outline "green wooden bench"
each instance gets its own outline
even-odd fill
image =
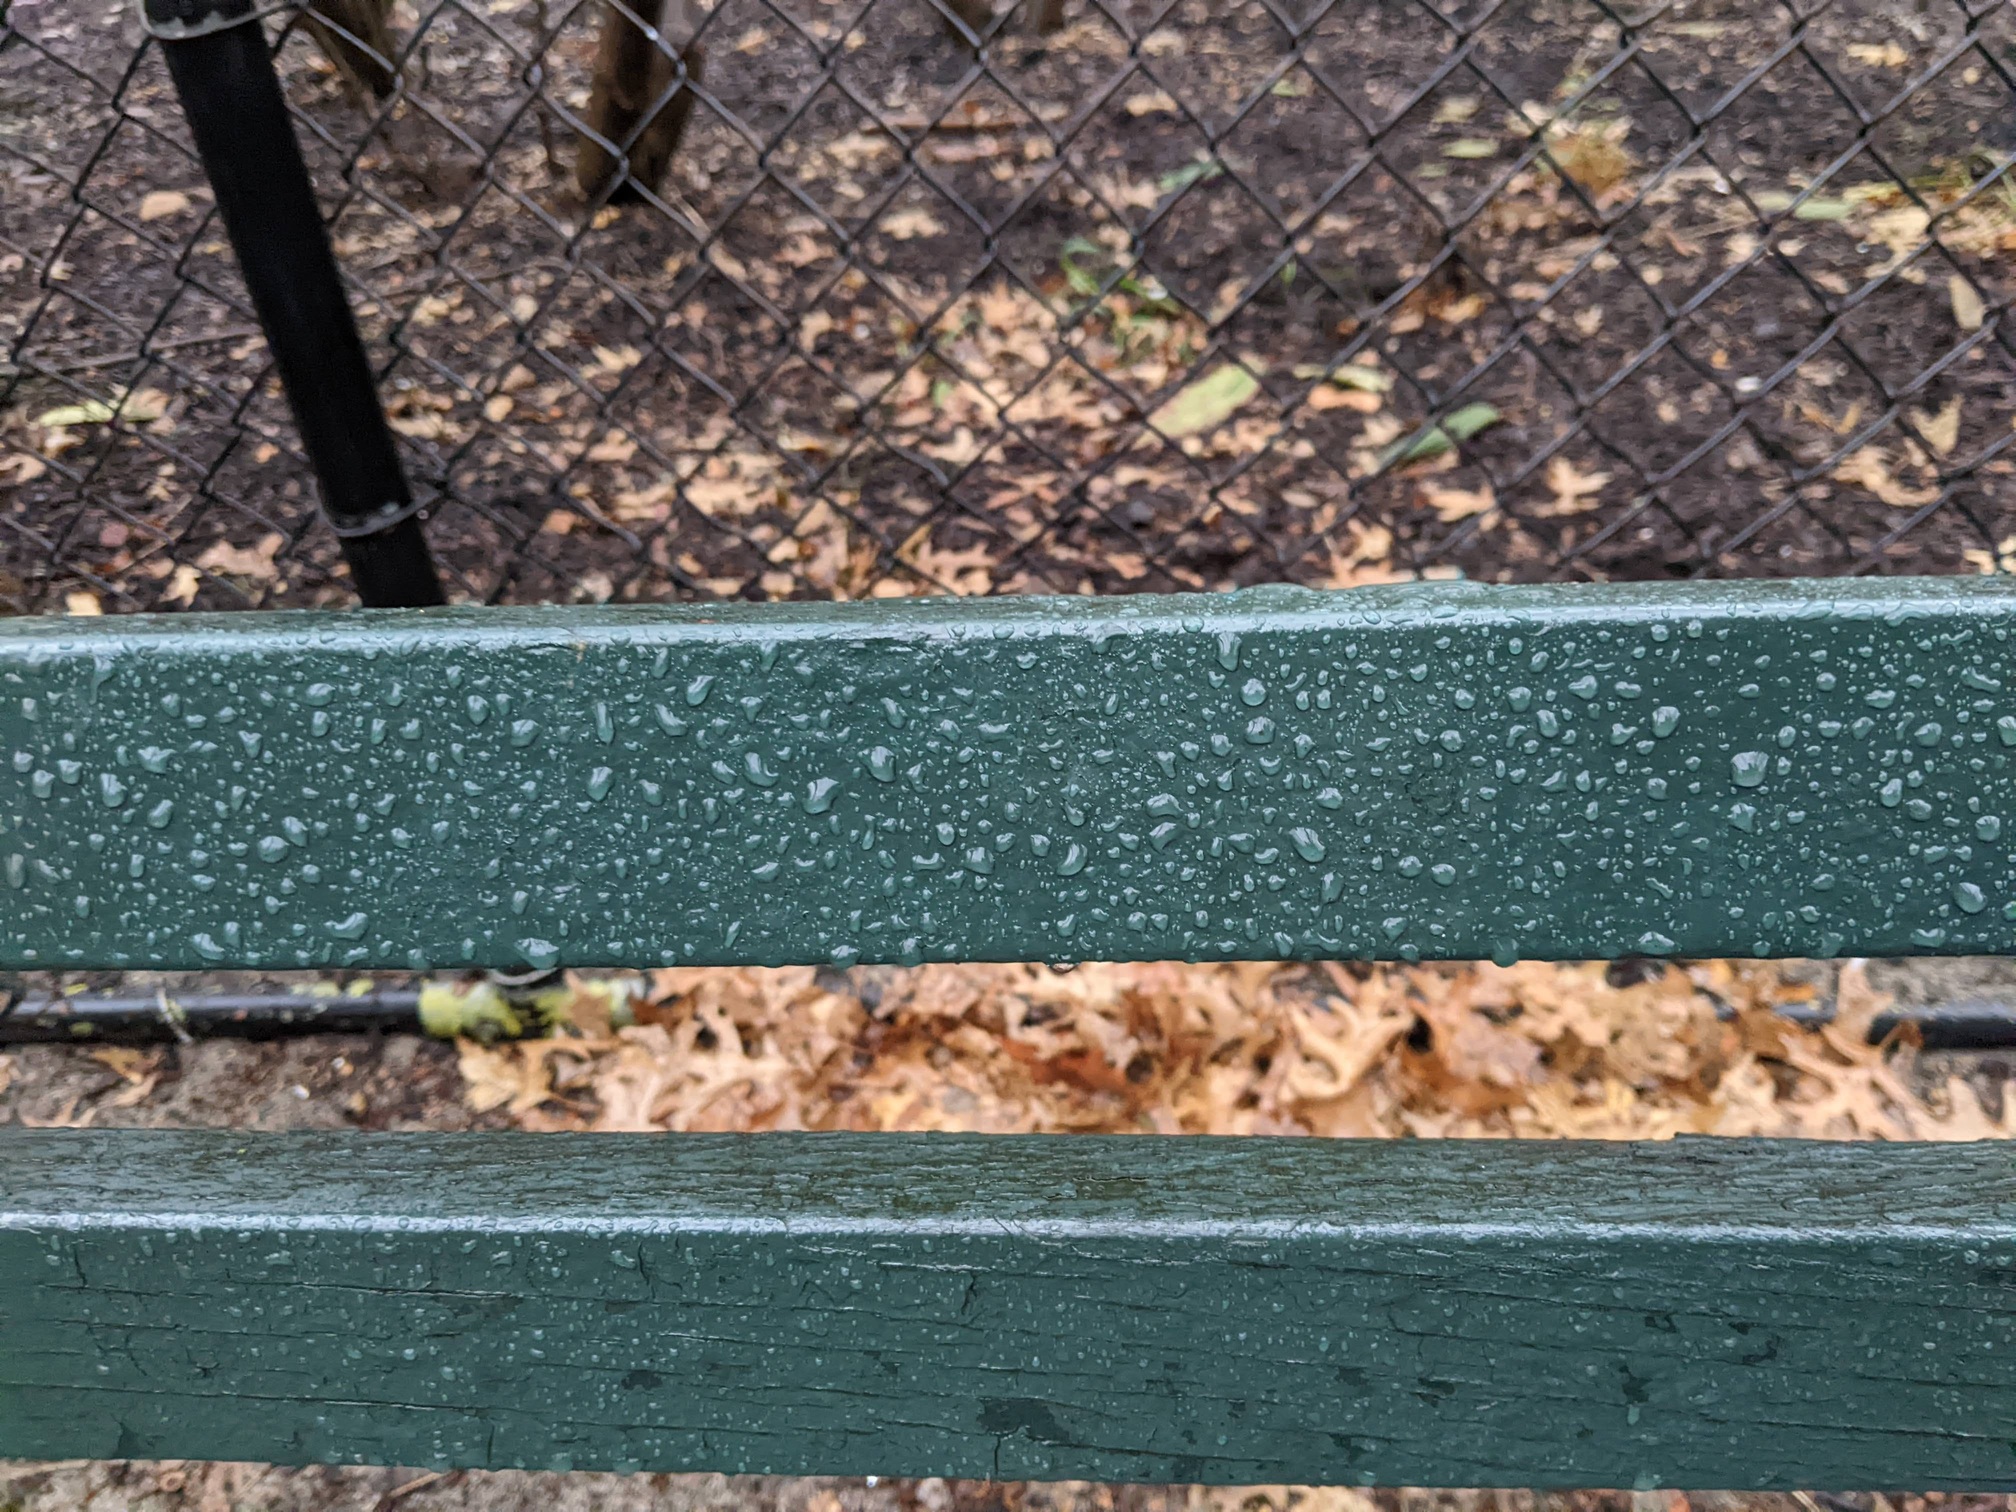
[[[0,968],[422,968],[977,960],[1557,957],[2011,953],[2016,916],[2016,591],[1982,580],[1558,589],[1435,587],[1209,598],[357,613],[0,622]],[[1242,1482],[2016,1488],[2016,1165],[2001,1146],[1619,1145],[911,1136],[381,1136],[3,1130],[0,1151],[0,1454]]]

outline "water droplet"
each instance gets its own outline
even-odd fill
[[[353,912],[342,920],[325,923],[324,927],[327,933],[336,938],[348,940],[360,939],[368,924],[368,915],[362,912]]]
[[[1443,749],[1452,753],[1460,751],[1463,747],[1463,740],[1460,732],[1453,729],[1445,729],[1438,735],[1438,740]]]
[[[745,753],[744,762],[745,771],[750,781],[760,788],[767,789],[776,785],[778,778],[775,772],[768,767],[759,753],[751,751]]]
[[[1383,919],[1381,926],[1383,932],[1389,940],[1396,940],[1408,929],[1409,921],[1408,916],[1390,916]]]
[[[1636,948],[1639,952],[1650,955],[1664,955],[1673,953],[1677,948],[1676,942],[1670,937],[1657,931],[1648,930],[1640,935],[1636,943]]]
[[[1586,674],[1582,677],[1574,680],[1567,685],[1570,692],[1585,700],[1592,700],[1596,695],[1599,687],[1597,678],[1592,674]]]
[[[613,742],[615,731],[613,718],[606,702],[598,701],[593,708],[593,717],[596,736],[601,743],[606,744]]]
[[[1681,720],[1681,713],[1675,706],[1663,705],[1654,710],[1651,717],[1651,729],[1655,737],[1663,739],[1673,734]]]
[[[1419,876],[1424,869],[1424,864],[1418,856],[1412,855],[1406,855],[1398,863],[1396,869],[1401,876],[1411,879]]]
[[[509,729],[509,743],[516,748],[522,748],[531,744],[538,732],[539,726],[536,721],[529,719],[520,719],[512,722]]]
[[[115,808],[123,806],[127,793],[126,784],[113,772],[103,772],[99,780],[99,795],[101,803],[108,808]]]
[[[1290,839],[1299,855],[1306,861],[1313,863],[1322,861],[1326,855],[1326,849],[1321,839],[1314,830],[1304,827],[1291,829]]]
[[[1263,745],[1271,742],[1275,732],[1275,725],[1271,719],[1261,716],[1250,721],[1244,730],[1244,736],[1248,743],[1255,745]]]
[[[1998,815],[1986,815],[1977,819],[1975,827],[1976,837],[1985,842],[1992,842],[1998,839],[2002,828],[2002,822]]]
[[[470,723],[474,726],[481,726],[487,719],[491,710],[487,699],[477,694],[470,694],[465,699],[465,709]]]
[[[137,753],[143,769],[154,774],[162,774],[167,771],[172,754],[169,750],[155,746],[146,746]]]
[[[870,774],[875,780],[886,783],[893,782],[895,778],[895,755],[888,747],[878,746],[869,752],[868,761]]]
[[[689,706],[697,707],[705,701],[715,680],[712,674],[702,674],[693,678],[685,690],[685,701]]]
[[[1970,882],[1962,881],[1953,887],[1953,897],[1956,905],[1965,913],[1970,915],[1982,912],[1987,907],[1987,900],[1981,888]]]
[[[1446,863],[1438,863],[1430,868],[1429,874],[1433,882],[1439,886],[1448,887],[1453,885],[1457,878],[1457,874],[1453,865]]]
[[[256,847],[257,853],[261,859],[269,863],[277,863],[289,854],[289,845],[280,835],[268,835],[259,840]]]
[[[613,773],[609,767],[597,767],[592,770],[587,782],[587,792],[590,799],[596,801],[604,800],[609,792],[613,781]]]
[[[324,683],[316,683],[308,686],[303,693],[303,701],[311,707],[319,708],[327,706],[333,699],[335,691],[331,684]]]
[[[839,784],[833,778],[821,777],[809,783],[805,806],[806,813],[813,815],[824,813],[831,809]]]
[[[515,947],[528,964],[539,970],[548,970],[558,965],[560,960],[560,952],[557,946],[543,938],[530,937],[516,940]]]
[[[1996,720],[1996,733],[2003,746],[2016,746],[2016,716],[2005,715]]]
[[[1076,842],[1070,842],[1067,847],[1065,854],[1057,863],[1056,870],[1058,874],[1066,877],[1076,875],[1084,870],[1087,860],[1087,853],[1084,847]]]
[[[1257,678],[1251,678],[1241,687],[1240,694],[1243,702],[1250,707],[1256,707],[1264,703],[1266,696],[1266,685]]]
[[[1224,632],[1219,635],[1217,643],[1217,659],[1221,667],[1227,671],[1237,671],[1239,664],[1241,640],[1239,634],[1232,632]]]
[[[1926,722],[1918,727],[1913,733],[1913,738],[1919,746],[1929,747],[1937,744],[1943,733],[1942,726],[1937,722]]]
[[[1731,760],[1731,779],[1736,786],[1743,788],[1756,788],[1762,784],[1769,771],[1769,758],[1764,752],[1758,751],[1738,752]]]
[[[1509,690],[1507,696],[1508,704],[1514,712],[1521,713],[1525,712],[1531,707],[1533,696],[1532,689],[1523,686],[1516,686]]]
[[[1903,788],[1902,778],[1892,777],[1879,788],[1879,798],[1884,807],[1896,808],[1902,802]]]

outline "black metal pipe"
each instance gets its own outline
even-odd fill
[[[155,995],[111,994],[55,995],[22,1000],[9,1008],[0,1005],[0,1045],[45,1043],[136,1044],[217,1037],[262,1040],[316,1033],[420,1033],[420,992],[408,989],[330,996],[266,993],[230,993],[180,996],[163,991]]]
[[[160,40],[170,74],[318,482],[324,511],[338,536],[361,602],[376,607],[433,605],[445,601],[365,353],[286,107],[258,11],[251,0],[142,0],[147,29]]]
[[[205,1038],[275,1039],[317,1033],[470,1033],[469,1024],[423,1022],[419,990],[389,989],[341,996],[278,993],[106,994],[46,995],[9,1004],[0,990],[0,1046],[42,1043],[146,1043]],[[1922,1049],[1976,1052],[2016,1048],[2016,1004],[1978,1001],[1888,1011],[1875,1017],[1868,1031],[1869,1043],[1879,1044],[1900,1026],[1914,1026]],[[533,998],[550,973],[527,982],[493,982],[505,1001],[527,1005],[525,1033],[544,1033]],[[1818,1028],[1832,1020],[1831,1009],[1805,1004],[1781,1007],[1779,1014],[1802,1028]]]
[[[1928,1050],[1986,1051],[2016,1048],[2016,1008],[2005,1002],[1979,1001],[1938,1004],[1883,1012],[1873,1017],[1867,1034],[1871,1043],[1880,1043],[1902,1026],[1914,1026],[1922,1048]]]

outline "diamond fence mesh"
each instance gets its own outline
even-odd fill
[[[457,0],[324,0],[265,21],[346,279],[454,597],[514,601],[1209,589],[1268,580],[1342,585],[1425,574],[1524,579],[2016,570],[2016,8],[1967,0],[1623,4],[1577,0],[1003,0],[1002,15],[922,0],[630,0]],[[125,4],[0,0],[0,608],[82,612],[349,602],[341,565],[155,45]]]

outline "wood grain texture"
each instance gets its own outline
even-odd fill
[[[0,967],[552,966],[891,961],[1903,954],[2015,950],[2016,592],[2006,581],[1949,580],[1560,588],[1421,587],[1183,598],[295,614],[0,622]]]
[[[2016,1488],[2016,1164],[2007,1148],[1686,1141],[1666,1146],[917,1136],[390,1136],[6,1131],[0,1158],[0,1455],[209,1457],[257,1460],[1240,1482]]]

